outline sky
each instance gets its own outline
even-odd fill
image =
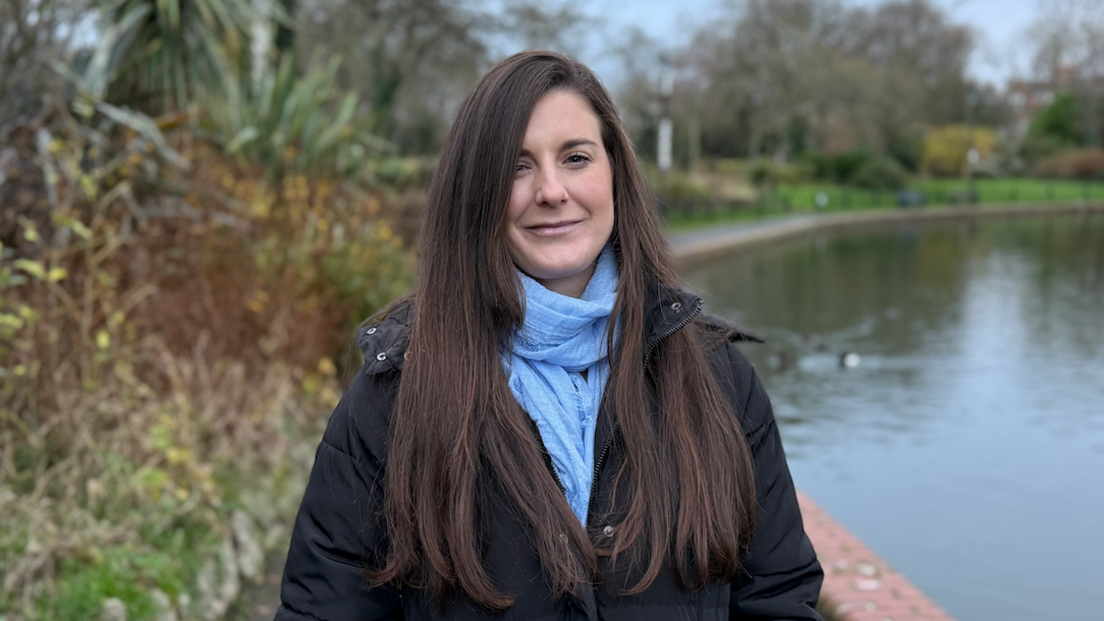
[[[945,11],[953,22],[970,26],[976,33],[978,42],[968,70],[973,77],[1000,86],[1010,77],[1024,75],[1028,69],[1027,46],[1020,42],[1046,0],[930,0]],[[655,38],[668,39],[675,45],[686,42],[693,31],[722,12],[723,0],[594,0],[587,4],[586,13],[603,22],[603,31],[614,34],[619,29],[634,26]],[[615,60],[601,57],[599,45],[592,46],[578,57],[592,66],[607,83],[616,78],[617,64]],[[849,0],[851,4],[875,7],[885,0]]]

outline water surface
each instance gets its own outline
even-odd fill
[[[850,234],[824,234],[721,260],[686,273],[690,286],[705,298],[707,308],[767,337],[768,344],[744,347],[762,375],[779,419],[796,484],[960,621],[1102,618],[1104,607],[1104,217],[1072,216],[908,225]],[[846,351],[860,354],[858,367],[841,368],[838,357]]]

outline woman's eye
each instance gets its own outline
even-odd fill
[[[566,159],[566,162],[572,164],[582,164],[586,163],[590,161],[590,159],[587,155],[579,153],[569,155]]]

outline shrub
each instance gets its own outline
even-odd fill
[[[852,185],[865,188],[879,190],[895,190],[903,188],[908,180],[907,171],[895,160],[888,157],[879,157],[868,160],[854,172],[850,180]]]
[[[338,355],[346,348],[353,325],[407,287],[411,255],[381,214],[381,197],[356,183],[291,174],[276,183],[258,167],[237,163],[192,134],[161,136],[149,118],[130,112],[146,134],[130,130],[105,113],[74,120],[64,109],[29,131],[38,168],[21,166],[20,193],[32,197],[4,228],[0,254],[0,462],[6,467],[0,486],[0,605],[8,619],[85,618],[103,597],[121,597],[134,614],[148,609],[153,588],[170,594],[201,587],[193,567],[207,564],[233,535],[227,520],[236,507],[261,507],[273,526],[286,520],[301,492],[287,459],[300,460],[299,444],[314,445],[319,424],[337,401]]]
[[[735,158],[720,158],[712,161],[712,168],[714,172],[724,175],[743,175],[746,170],[746,160]]]
[[[399,192],[414,191],[419,191],[425,187],[436,166],[436,158],[427,156],[417,157],[405,157],[392,156],[374,158],[366,171],[373,181],[385,188]]]
[[[997,141],[995,133],[989,128],[960,125],[950,125],[930,131],[924,141],[921,168],[927,174],[946,177],[961,176],[968,171],[968,154],[971,149],[976,149],[982,161],[989,160]]]
[[[1035,166],[1033,172],[1036,177],[1055,179],[1104,179],[1104,150],[1098,149],[1073,149],[1058,152],[1042,159]]]
[[[910,133],[906,135],[895,135],[890,138],[886,147],[887,154],[903,167],[907,171],[915,172],[919,170],[923,146],[923,135]]]
[[[1030,167],[1047,157],[1063,149],[1063,145],[1050,136],[1043,134],[1030,134],[1030,133],[1022,139],[1017,150],[1017,155]]]
[[[747,168],[747,175],[750,182],[756,187],[771,186],[777,184],[777,170],[772,161],[768,159],[760,158],[751,162]]]
[[[708,201],[712,197],[709,188],[706,184],[697,181],[690,175],[682,171],[672,170],[665,173],[653,172],[650,176],[654,190],[661,203],[670,206],[678,206],[690,203]]]
[[[746,168],[746,174],[748,179],[755,187],[770,188],[780,184],[788,184],[799,183],[810,180],[812,176],[812,168],[803,162],[791,163],[779,162],[770,158],[759,158],[749,162]]]
[[[1086,126],[1086,112],[1087,104],[1083,97],[1075,93],[1067,92],[1058,93],[1050,104],[1038,111],[1032,120],[1028,132],[1029,136],[1040,136],[1048,138],[1060,145],[1074,145],[1083,144]]]
[[[105,597],[120,598],[131,618],[220,618],[240,579],[261,578],[263,559],[246,564],[242,550],[263,547],[250,532],[259,526],[269,548],[279,544],[297,504],[321,426],[340,394],[340,353],[348,349],[352,325],[407,288],[412,255],[384,214],[383,196],[364,181],[382,144],[360,129],[355,99],[336,92],[336,63],[305,76],[296,75],[289,60],[249,81],[234,74],[232,62],[213,72],[208,65],[239,58],[229,38],[246,33],[249,1],[113,0],[103,6],[108,21],[90,62],[57,64],[72,86],[72,101],[46,106],[34,120],[0,138],[0,164],[7,179],[0,187],[0,410],[0,620],[98,618]],[[188,110],[156,118],[118,104],[121,96],[145,110]],[[165,597],[178,611],[155,616]]]
[[[817,179],[841,184],[849,183],[856,172],[873,157],[867,152],[862,150],[827,154],[809,153],[803,156],[803,160]]]

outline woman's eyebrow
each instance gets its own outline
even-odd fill
[[[581,146],[598,146],[597,143],[591,140],[582,138],[579,138],[565,141],[561,147],[561,150],[567,150]]]
[[[597,147],[599,144],[592,140],[583,138],[577,138],[575,139],[569,139],[562,144],[559,150],[564,151],[583,146],[592,146]],[[532,157],[532,153],[523,147],[519,152],[519,156],[526,157]]]

